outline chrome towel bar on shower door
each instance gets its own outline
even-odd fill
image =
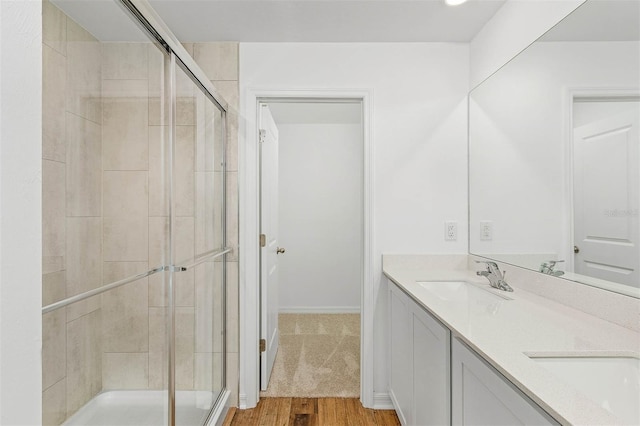
[[[94,289],[69,297],[57,302],[47,305],[42,308],[42,314],[48,313],[77,302],[81,301],[127,284],[163,271],[172,271],[179,272],[186,271],[200,264],[231,252],[232,248],[226,247],[225,248],[208,252],[195,258],[192,262],[187,265],[181,266],[160,266],[150,270]]]

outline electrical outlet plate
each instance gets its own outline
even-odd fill
[[[493,232],[493,226],[492,221],[480,221],[480,240],[485,241],[490,241],[492,240]]]
[[[457,222],[455,221],[446,221],[445,224],[445,240],[448,241],[456,241],[457,239]]]

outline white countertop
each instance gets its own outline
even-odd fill
[[[530,359],[525,353],[553,353],[559,356],[590,352],[596,355],[621,355],[638,354],[640,350],[640,334],[631,330],[517,288],[517,284],[510,282],[515,291],[508,293],[491,288],[485,278],[476,276],[475,271],[453,270],[416,269],[399,266],[384,266],[384,272],[386,276],[450,329],[454,336],[462,340],[511,381],[524,393],[562,424],[588,425],[623,424],[619,419]],[[416,281],[465,281],[479,284],[492,292],[506,296],[510,299],[487,306],[474,306],[442,300],[419,285]]]

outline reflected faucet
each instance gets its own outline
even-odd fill
[[[555,271],[554,269],[557,263],[560,263],[565,261],[563,260],[550,260],[546,262],[544,262],[540,265],[539,272],[546,274],[547,274],[558,277],[563,275],[565,271]]]
[[[476,259],[476,263],[482,263],[486,264],[487,269],[483,271],[477,271],[477,275],[481,276],[485,276],[489,281],[491,286],[498,289],[503,291],[512,292],[513,290],[507,283],[504,278],[507,272],[501,272],[496,262],[490,261],[477,261]]]

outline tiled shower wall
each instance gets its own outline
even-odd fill
[[[103,189],[103,285],[149,270],[164,263],[164,230],[168,221],[162,190],[159,197],[150,197],[151,188],[162,188],[161,173],[156,172],[162,165],[158,157],[163,141],[163,133],[150,124],[160,125],[160,110],[150,111],[150,99],[156,100],[161,91],[162,54],[150,43],[102,43],[103,157],[102,167]],[[164,339],[165,300],[157,292],[162,289],[162,274],[157,274],[102,294],[102,389],[166,389],[163,379]],[[159,69],[149,65],[160,62]],[[150,98],[152,92],[157,98]]]
[[[168,225],[168,213],[162,190],[159,141],[165,131],[158,106],[162,56],[152,45],[139,43],[100,43],[46,0],[43,7],[43,306],[164,263],[162,241]],[[43,316],[43,423],[59,424],[102,389],[166,389],[164,324],[166,300],[162,292],[162,277],[158,274]],[[238,43],[201,43],[185,45],[230,104],[227,157],[227,241],[234,249],[227,262],[227,387],[232,391],[232,403],[237,405],[238,357],[237,162]],[[198,310],[198,287],[192,271],[177,278],[177,388],[192,389],[207,385],[204,372],[213,367],[204,352],[214,350],[198,341],[198,321],[208,317]],[[193,164],[196,153],[194,99],[179,100],[176,161]],[[182,258],[193,257],[197,230],[193,199],[177,202],[176,243]],[[185,188],[192,184],[187,173]]]
[[[102,140],[101,51],[100,42],[45,0],[43,4],[43,306],[99,286],[102,282]],[[74,304],[43,316],[43,420],[45,424],[58,424],[102,389],[102,318],[99,298]]]

